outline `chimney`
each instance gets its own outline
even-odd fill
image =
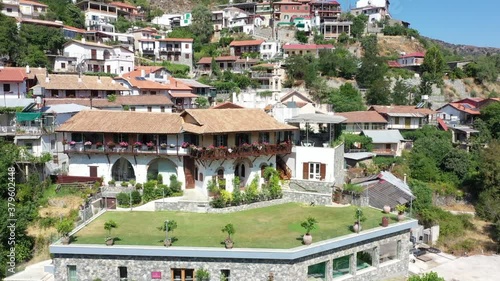
[[[146,76],[145,71],[143,68],[141,71],[141,77],[145,77]]]
[[[48,75],[48,74],[47,70],[46,73],[45,82],[48,83],[50,82],[50,79]]]
[[[30,73],[30,69],[29,65],[26,65],[26,74],[29,74]]]
[[[178,83],[179,82],[175,81],[175,87],[178,87]]]
[[[403,182],[406,183],[407,174],[405,172],[404,175]]]
[[[114,85],[116,82],[113,78],[111,81],[111,85],[112,83]]]

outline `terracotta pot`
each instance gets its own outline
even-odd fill
[[[168,238],[164,240],[164,246],[167,247],[171,246],[172,244],[172,240],[169,238]]]
[[[61,239],[61,243],[64,245],[68,245],[70,242],[70,236],[63,236]]]
[[[312,242],[312,235],[308,234],[304,234],[306,235],[303,235],[303,241],[304,245],[310,245]]]
[[[353,228],[354,232],[359,233],[362,229],[361,225],[356,222],[355,222],[353,226]]]
[[[403,221],[405,219],[405,215],[403,214],[398,214],[397,219],[398,217],[398,221]]]
[[[227,239],[223,242],[225,242],[225,248],[228,249],[232,249],[234,245],[233,241],[229,239]]]
[[[106,245],[109,246],[115,245],[114,244],[114,238],[108,238],[106,241]]]
[[[389,218],[387,217],[383,217],[382,220],[382,225],[383,227],[387,227],[389,223]]]
[[[384,213],[390,213],[391,209],[391,207],[387,205],[386,204],[383,208]]]

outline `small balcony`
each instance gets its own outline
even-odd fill
[[[274,74],[273,73],[261,72],[252,72],[252,78],[259,79],[265,78],[266,79],[273,77]]]
[[[107,154],[105,155],[114,154],[137,155],[169,156],[170,155],[180,156],[189,155],[189,148],[183,148],[180,146],[173,145],[153,146],[135,146],[131,145],[127,146],[121,146],[117,145],[112,147],[104,145],[85,145],[81,144],[65,145],[64,152],[70,154]]]
[[[42,127],[38,126],[16,126],[15,129],[15,135],[40,135],[54,133],[55,126],[46,126]]]
[[[143,54],[146,55],[154,55],[154,49],[152,48],[143,48],[142,51]]]
[[[371,151],[377,155],[382,156],[395,156],[397,155],[397,151],[392,149],[374,149]]]
[[[210,147],[206,148],[196,147],[191,147],[190,155],[196,159],[207,160],[227,159],[243,157],[256,157],[264,155],[268,155],[285,154],[291,153],[292,144],[288,142],[284,142],[279,144],[249,144],[237,147]]]

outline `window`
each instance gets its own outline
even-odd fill
[[[398,254],[400,246],[401,241],[395,241],[397,242],[393,242],[380,245],[379,250],[379,264],[382,264],[389,261],[398,259]]]
[[[303,165],[303,179],[308,180],[323,180],[325,179],[326,171],[326,164],[314,162],[304,162]]]
[[[365,131],[366,130],[370,130],[370,123],[364,123],[363,127]]]
[[[114,134],[114,142],[118,144],[120,142],[127,142],[129,141],[129,137],[128,134]]]
[[[249,134],[241,133],[237,133],[235,136],[235,144],[236,146],[240,146],[246,143],[246,144],[250,144],[250,136]]]
[[[213,145],[218,147],[219,146],[226,146],[227,148],[228,144],[227,142],[228,136],[226,135],[215,135],[214,137],[214,141]]]
[[[72,133],[71,136],[71,141],[74,141],[78,143],[78,142],[82,142],[82,140],[83,138],[81,133]]]
[[[195,166],[194,171],[194,178],[195,180],[199,180],[198,175],[198,168],[199,167]]]
[[[122,281],[126,281],[128,280],[128,276],[127,267],[121,266],[119,268],[118,266],[119,276],[119,280]]]
[[[234,175],[240,178],[241,179],[246,177],[246,174],[245,167],[244,163],[239,163],[241,164],[237,164],[235,168]]]
[[[130,111],[135,111],[136,108],[133,106],[131,106],[130,109]]]
[[[230,270],[226,269],[222,269],[224,270],[221,270],[221,280],[231,281],[230,280]]]
[[[120,66],[120,72],[123,72],[124,71],[124,67],[122,66]]]
[[[372,266],[372,250],[367,250],[365,251],[357,252],[356,257],[356,270],[358,271],[368,267]]]
[[[61,69],[65,69],[66,67],[66,63],[61,63]]]
[[[3,91],[5,92],[9,92],[11,89],[10,85],[11,87],[11,85],[7,83],[3,84]]]
[[[188,49],[189,49],[189,44],[185,44],[185,48]]]
[[[179,55],[174,55],[174,61],[179,61]]]
[[[345,256],[334,259],[333,260],[332,265],[333,263],[333,278],[341,277],[341,276],[345,275],[350,274],[350,265],[351,255],[347,255],[349,256]]]
[[[326,280],[326,262],[321,262],[323,263],[320,263],[308,266],[308,280]]]
[[[160,108],[161,112],[165,112],[165,106],[161,106]]]
[[[394,121],[395,119],[394,123],[396,124],[399,124],[400,122],[400,121],[399,117],[395,117]]]
[[[55,150],[56,146],[56,141],[55,140],[51,140],[50,143],[51,150]]]
[[[76,265],[68,265],[67,268],[67,280],[70,281],[76,281],[78,280],[77,277]]]
[[[172,274],[172,280],[175,281],[195,281],[194,276],[194,269],[173,269],[171,270]]]
[[[152,107],[150,106],[148,106],[147,109],[148,112],[152,112]]]
[[[263,142],[269,143],[270,141],[270,137],[269,132],[259,132],[259,143],[265,143]]]
[[[185,59],[189,59],[190,57],[190,55],[189,54],[185,54]]]
[[[12,13],[12,8],[6,8],[6,9],[8,13]]]

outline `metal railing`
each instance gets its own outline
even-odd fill
[[[292,143],[282,143],[280,144],[250,144],[232,148],[226,147],[204,148],[197,147],[191,148],[190,155],[195,158],[200,159],[225,159],[229,158],[250,157],[255,157],[263,155],[286,154],[291,153]]]

